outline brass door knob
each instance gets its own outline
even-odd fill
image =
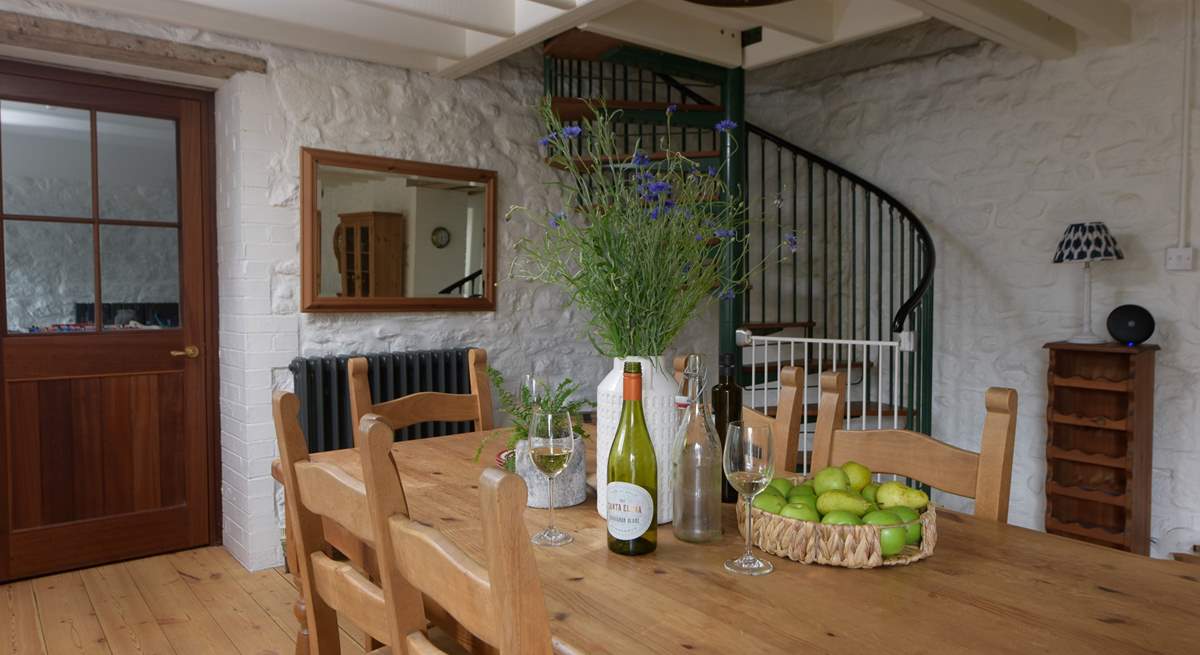
[[[174,357],[185,357],[191,359],[199,358],[200,350],[196,345],[188,345],[182,350],[172,350],[169,354]]]

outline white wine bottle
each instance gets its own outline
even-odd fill
[[[654,552],[657,543],[657,463],[654,448],[649,436],[642,407],[642,375],[640,362],[625,362],[624,367],[622,412],[608,458],[606,488],[608,547],[613,552],[624,555],[640,555]]]

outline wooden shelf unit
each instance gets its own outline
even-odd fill
[[[1055,342],[1044,345],[1049,350],[1047,417],[1045,526],[1048,532],[1142,554],[1148,554],[1151,496],[1154,374],[1157,345],[1125,346],[1116,343],[1086,344]]]

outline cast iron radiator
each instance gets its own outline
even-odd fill
[[[353,447],[354,441],[350,412],[347,361],[354,357],[364,357],[368,360],[372,403],[379,403],[419,392],[470,393],[468,348],[442,350],[381,353],[295,358],[288,367],[294,377],[294,388],[300,402],[300,420],[311,453]],[[408,440],[466,432],[472,429],[472,422],[426,422],[395,431],[397,440]]]

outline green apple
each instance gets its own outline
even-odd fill
[[[876,493],[876,501],[881,508],[886,509],[902,506],[918,510],[923,509],[929,502],[928,496],[923,491],[909,487],[896,481],[882,483]]]
[[[814,488],[813,482],[810,480],[792,487],[788,495],[791,496],[803,494],[804,495],[816,496],[817,495]]]
[[[881,554],[885,556],[895,555],[902,551],[906,543],[906,530],[899,515],[892,511],[880,510],[869,513],[863,517],[864,524],[876,525],[881,526],[880,532]]]
[[[792,482],[784,478],[773,478],[769,484],[769,486],[779,492],[782,497],[786,498],[789,494],[793,486]]]
[[[869,503],[863,498],[849,491],[841,490],[834,490],[821,494],[817,499],[816,508],[822,515],[837,511],[845,511],[860,517],[867,511]]]
[[[800,494],[791,496],[786,500],[789,505],[801,504],[810,507],[815,511],[817,511],[817,500],[816,496]]]
[[[866,485],[860,492],[867,500],[873,503],[876,502],[876,493],[879,487],[879,484],[872,482]]]
[[[906,539],[906,543],[910,545],[916,545],[920,543],[922,538],[922,527],[919,521],[920,515],[916,510],[908,507],[900,506],[890,510],[895,514],[905,523]]]
[[[848,461],[840,467],[847,476],[852,489],[859,492],[871,482],[871,471],[866,466],[854,461]]]
[[[774,495],[782,500],[786,499],[785,494],[779,491],[779,489],[775,487],[768,484],[760,493],[759,495]]]
[[[782,516],[796,519],[804,521],[817,522],[821,520],[820,514],[813,508],[804,504],[788,504],[779,512]]]
[[[787,502],[783,498],[776,494],[760,493],[754,498],[753,507],[775,514],[779,514]]]
[[[816,474],[813,478],[813,484],[814,490],[818,496],[830,491],[839,490],[844,491],[850,488],[849,480],[845,472],[836,467],[827,467]]]
[[[839,525],[862,525],[861,519],[854,514],[846,511],[837,510],[824,515],[821,521],[822,524]]]

